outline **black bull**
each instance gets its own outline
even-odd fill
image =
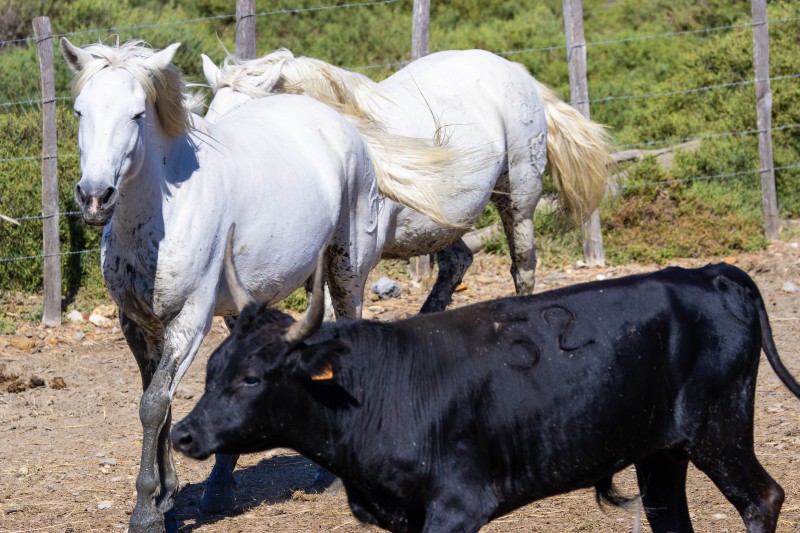
[[[194,409],[171,433],[175,448],[198,459],[216,452],[245,453],[281,446],[295,449],[342,478],[355,517],[394,531],[459,532],[476,531],[485,523],[534,500],[594,485],[600,497],[617,504],[625,501],[612,490],[612,474],[634,463],[645,512],[653,531],[692,531],[684,487],[689,461],[708,476],[739,511],[749,531],[774,531],[785,493],[761,466],[753,450],[754,393],[761,349],[784,384],[800,397],[800,387],[779,360],[762,298],[752,279],[736,267],[720,264],[692,270],[672,268],[653,273],[579,285],[531,296],[508,298],[391,323],[355,321],[312,326],[313,336],[287,343],[285,333],[294,320],[283,313],[254,304],[246,305],[232,334],[212,356],[208,364],[206,391]]]

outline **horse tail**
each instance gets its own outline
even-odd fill
[[[604,126],[588,119],[571,106],[560,100],[552,90],[534,79],[535,84],[544,104],[544,110],[548,127],[547,144],[547,159],[549,163],[551,176],[558,193],[562,208],[573,220],[579,223],[587,219],[599,205],[605,191],[609,177],[607,166],[611,160],[612,146],[608,132]]]
[[[461,183],[461,178],[479,169],[479,164],[469,162],[469,155],[434,141],[392,134],[368,122],[356,120],[352,117],[345,117],[352,122],[363,138],[374,167],[380,192],[390,199],[420,212],[444,226],[463,228],[475,221],[446,213],[444,206],[447,200],[471,192]]]

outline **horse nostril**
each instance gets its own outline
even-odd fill
[[[79,202],[84,204],[88,201],[82,190],[80,186],[76,184],[75,189],[75,195]]]
[[[104,193],[101,198],[101,204],[105,205],[110,199],[115,191],[115,187],[108,187]]]

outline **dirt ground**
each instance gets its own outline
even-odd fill
[[[137,367],[118,329],[85,323],[46,330],[34,325],[13,335],[0,336],[0,369],[5,376],[19,375],[16,385],[6,379],[0,394],[0,531],[72,532],[125,530],[133,504],[141,441],[138,405],[140,382]],[[312,480],[316,466],[289,450],[275,450],[243,457],[236,472],[239,500],[238,507],[225,516],[201,516],[195,508],[211,464],[177,457],[181,484],[176,509],[184,531],[243,532],[268,531],[377,531],[359,524],[350,513],[343,490],[312,496],[302,491]],[[800,531],[800,402],[788,392],[762,357],[756,404],[756,451],[763,464],[785,489],[787,497],[777,530],[784,532]],[[762,252],[727,258],[750,273],[759,285],[767,303],[779,352],[794,375],[800,377],[800,292],[792,292],[786,281],[800,285],[800,250],[797,242],[779,242]],[[636,510],[602,510],[595,504],[593,491],[582,490],[537,502],[486,525],[485,532],[630,531],[637,518]],[[691,469],[688,486],[689,502],[696,530],[704,532],[744,531],[743,521],[704,475]],[[478,254],[453,305],[459,306],[513,293],[507,258]],[[196,361],[179,388],[174,404],[176,420],[182,419],[201,395],[206,358],[227,332],[221,321],[216,321]],[[656,269],[650,265],[629,265],[621,267],[594,269],[583,268],[539,269],[537,292],[604,276],[613,277]],[[424,288],[413,288],[406,277],[399,277],[403,290],[402,298],[368,303],[376,320],[388,320],[415,314],[426,293]],[[631,467],[614,478],[626,495],[637,492]],[[396,263],[383,263],[373,277],[398,270]],[[684,266],[698,266],[720,258],[675,262]],[[35,376],[43,386],[30,388],[30,378]],[[55,378],[63,378],[63,389]]]

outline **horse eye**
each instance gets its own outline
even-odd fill
[[[77,110],[73,110],[75,116],[78,116],[76,117],[80,118],[82,117],[82,113],[81,112]]]
[[[261,382],[261,380],[258,376],[249,375],[242,378],[241,382],[240,382],[242,386],[249,387],[258,386]]]
[[[131,119],[134,121],[138,121],[143,118],[145,113],[143,112],[137,114]]]

